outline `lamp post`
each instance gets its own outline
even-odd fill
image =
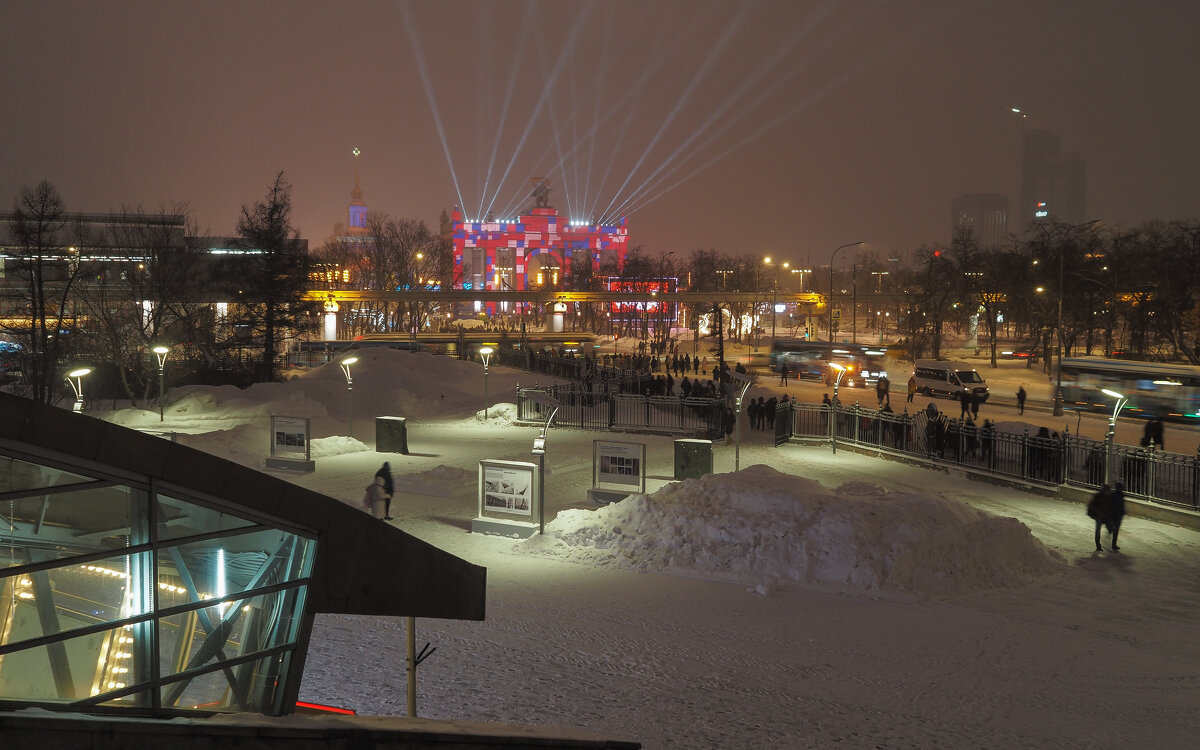
[[[1123,394],[1106,388],[1101,392],[1117,401],[1109,421],[1105,440],[1106,444],[1106,456],[1104,478],[1104,484],[1111,484],[1113,457],[1113,448],[1115,436],[1115,427],[1118,414],[1128,400]]]
[[[750,386],[753,382],[753,378],[747,375],[734,371],[727,371],[726,376],[740,387],[736,400],[735,423],[734,427],[735,449],[735,472],[740,469],[740,445],[741,423],[740,415],[742,410],[742,405],[745,394]]]
[[[843,249],[864,244],[865,241],[859,241],[839,246],[834,250],[831,256],[830,267],[830,278],[829,287],[830,291],[828,303],[829,311],[829,340],[831,344],[834,340],[833,333],[833,286],[834,264],[837,254]]]
[[[160,417],[160,422],[164,421],[164,402],[165,364],[170,349],[162,344],[151,349],[156,356],[158,369]]]
[[[1061,416],[1063,412],[1063,404],[1061,370],[1061,365],[1063,346],[1062,315],[1062,306],[1065,276],[1064,265],[1065,248],[1061,244],[1058,248],[1059,272],[1059,281],[1057,297],[1056,350],[1057,369],[1056,376],[1056,385],[1052,401],[1054,416]],[[1068,226],[1066,230],[1067,235],[1078,229],[1086,228],[1098,223],[1101,219],[1095,219],[1081,224]]]
[[[770,255],[763,259],[764,264],[771,267],[773,271],[772,288],[771,316],[772,328],[772,342],[776,336],[777,314],[778,276],[778,269],[781,264],[784,269],[790,268],[790,262],[785,262],[778,264],[773,264]]]
[[[483,393],[485,405],[485,422],[488,417],[488,377],[490,357],[494,350],[489,346],[484,346],[479,349],[479,354],[482,360],[484,372],[484,380]]]
[[[353,410],[352,387],[351,366],[358,361],[358,356],[350,356],[340,360],[340,366],[344,374],[346,382],[348,395],[349,417],[349,437],[353,437]]]
[[[849,368],[837,363],[831,362],[829,366],[838,372],[834,385],[834,393],[830,417],[830,428],[832,451],[836,455],[837,436],[836,423],[836,416],[839,404],[839,388],[842,377]]]
[[[544,534],[545,518],[545,503],[544,488],[546,443],[548,430],[561,404],[557,399],[542,391],[527,390],[525,393],[526,397],[544,409],[548,409],[549,413],[539,435],[534,439],[532,454],[538,457],[539,490],[538,488],[539,533]]]
[[[73,412],[82,412],[84,403],[82,387],[82,378],[92,372],[92,368],[88,367],[81,367],[67,373],[67,380],[71,385],[75,394],[76,398],[73,408]]]

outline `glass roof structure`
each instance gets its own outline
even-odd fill
[[[462,561],[334,499],[305,490],[282,480],[166,440],[0,393],[0,708],[38,707],[60,710],[166,716],[221,712],[291,713],[295,708],[313,617],[319,612],[483,619],[486,570]]]

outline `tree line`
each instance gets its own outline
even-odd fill
[[[436,232],[421,221],[371,211],[359,234],[334,237],[309,253],[290,218],[292,186],[280,171],[261,200],[242,206],[231,248],[213,248],[185,204],[168,204],[149,214],[137,206],[99,217],[68,213],[56,188],[47,181],[21,190],[7,219],[0,331],[11,346],[0,354],[7,368],[20,368],[22,390],[36,400],[52,402],[62,395],[64,367],[84,360],[103,372],[105,393],[139,402],[154,398],[158,380],[152,348],[162,342],[172,346],[171,382],[247,383],[278,379],[284,344],[318,330],[322,307],[305,296],[311,289],[435,290],[458,287],[446,213]],[[888,320],[887,338],[913,357],[941,355],[947,340],[977,324],[980,348],[990,350],[994,366],[1001,341],[1018,342],[1049,355],[1051,342],[1061,338],[1064,356],[1091,354],[1200,363],[1200,222],[1174,221],[1119,228],[1094,221],[1081,225],[1041,222],[1003,246],[983,247],[969,230],[958,231],[948,247],[924,246],[892,258],[864,250],[850,268],[813,267],[807,288],[833,293],[839,306],[852,305],[867,320]],[[801,291],[793,275],[755,255],[698,250],[686,256],[637,246],[620,261],[597,267],[586,253],[572,259],[555,283],[566,290],[606,290],[609,279],[684,291],[761,293],[761,303],[734,301],[676,310],[665,304],[614,309],[604,304],[576,303],[567,320],[574,331],[663,341],[681,321],[705,321],[708,350],[723,361],[725,341],[743,341],[769,318],[771,297],[782,291]],[[436,318],[450,319],[452,307],[425,302],[363,302],[340,314],[345,335],[426,330]],[[801,319],[787,317],[781,335],[796,335]],[[545,311],[522,309],[534,327]],[[233,300],[223,310],[213,299]]]
[[[56,403],[67,387],[63,373],[82,363],[94,368],[87,385],[93,394],[127,398],[136,403],[155,397],[159,369],[151,349],[158,345],[170,345],[171,380],[244,385],[279,377],[279,349],[285,340],[317,329],[319,307],[303,297],[310,285],[311,260],[291,220],[291,185],[280,171],[262,199],[242,207],[235,238],[209,238],[199,231],[186,204],[165,204],[152,213],[133,206],[103,216],[69,213],[56,187],[46,181],[21,190],[7,219],[8,236],[3,245],[4,277],[0,287],[0,333],[7,344],[2,356],[12,389],[41,402]],[[211,248],[215,240],[232,246]],[[213,305],[213,299],[233,301]]]

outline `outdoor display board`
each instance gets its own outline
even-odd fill
[[[478,517],[472,524],[472,531],[498,534],[528,536],[537,530],[541,499],[538,467],[536,463],[496,460],[480,460],[478,472]]]
[[[292,417],[272,415],[270,431],[270,453],[266,463],[268,467],[314,471],[316,463],[311,460],[311,447],[310,442],[311,430],[310,419],[306,417]]]
[[[639,492],[645,492],[646,452],[646,445],[642,443],[625,442],[606,440],[593,440],[593,486],[608,485],[618,485],[627,489],[634,487]]]

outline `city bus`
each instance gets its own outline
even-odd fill
[[[847,379],[843,379],[843,384],[853,387],[874,386],[878,379],[887,375],[882,361],[886,354],[886,348],[855,344],[822,342],[797,339],[776,339],[772,346],[768,364],[772,371],[778,373],[783,364],[787,365],[791,378],[829,381],[831,362],[847,365],[851,374]]]
[[[1082,409],[1111,412],[1115,405],[1114,399],[1101,391],[1108,388],[1130,399],[1123,409],[1122,415],[1151,418],[1157,416],[1178,421],[1200,423],[1200,367],[1195,366],[1091,357],[1062,358],[1060,371],[1064,406]]]

